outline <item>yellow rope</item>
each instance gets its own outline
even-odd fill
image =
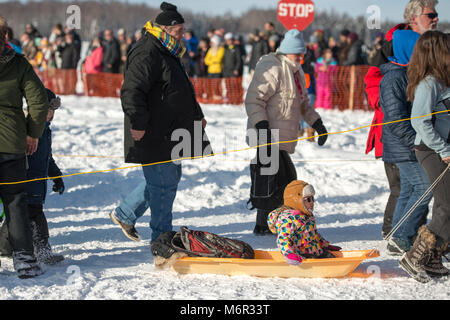
[[[186,157],[173,160],[169,160],[146,164],[141,164],[123,167],[109,169],[103,170],[99,170],[87,172],[82,172],[58,176],[52,177],[39,178],[21,181],[13,182],[4,182],[0,183],[0,185],[12,185],[31,182],[45,180],[70,177],[80,175],[90,174],[97,173],[105,173],[114,171],[134,168],[148,166],[173,162],[178,161],[187,160],[191,160],[208,157],[213,157],[219,155],[224,155],[224,154],[240,152],[274,144],[292,143],[295,142],[327,135],[341,134],[355,131],[370,127],[379,126],[396,123],[429,116],[441,113],[449,112],[447,110],[443,110],[429,114],[411,118],[397,120],[384,123],[367,125],[353,129],[317,135],[293,140],[270,143],[265,144],[256,146],[233,150],[216,153],[206,156]],[[101,156],[91,156],[94,157],[103,157]]]

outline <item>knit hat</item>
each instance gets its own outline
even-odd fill
[[[284,199],[284,205],[288,206],[294,209],[299,210],[304,213],[312,213],[312,211],[306,209],[304,205],[303,198],[306,197],[315,195],[315,191],[312,185],[300,180],[294,180],[286,186],[283,197]]]
[[[185,22],[184,19],[180,13],[178,13],[177,8],[176,6],[166,2],[162,2],[159,8],[163,11],[156,17],[155,22],[158,24],[164,26],[171,26],[179,24],[183,24]]]
[[[299,31],[295,29],[290,30],[285,33],[284,38],[281,42],[279,50],[282,54],[305,54],[306,52],[306,45],[303,38],[302,32]]]
[[[215,35],[212,38],[211,36],[210,42],[211,42],[217,46],[219,46],[221,42],[221,40],[219,36]]]
[[[225,40],[229,40],[233,39],[233,34],[230,32],[229,32],[225,34],[224,37]]]
[[[51,110],[55,110],[59,108],[61,106],[61,102],[60,98],[55,95],[50,89],[46,88],[47,95],[49,103],[50,108]]]
[[[408,65],[414,49],[416,43],[420,36],[421,35],[411,30],[396,30],[393,34],[393,48],[394,56],[387,57],[389,61],[402,65]]]

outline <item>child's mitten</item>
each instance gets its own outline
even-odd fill
[[[291,253],[286,256],[286,260],[289,265],[296,265],[300,264],[303,260],[303,258],[299,255],[292,253]]]

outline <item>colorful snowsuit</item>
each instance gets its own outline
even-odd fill
[[[329,242],[327,241],[318,233],[314,217],[300,211],[291,208],[287,206],[281,206],[281,207],[272,211],[268,217],[268,225],[271,231],[277,234],[277,245],[284,257],[292,253],[306,257],[314,256],[315,257],[321,256],[329,245]]]

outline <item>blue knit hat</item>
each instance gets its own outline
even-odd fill
[[[389,61],[403,65],[408,65],[414,49],[416,43],[420,36],[421,35],[411,30],[396,30],[393,34],[393,48],[394,56],[387,57]]]
[[[292,30],[287,31],[280,45],[279,50],[281,53],[286,54],[305,54],[306,52],[306,45],[303,38],[302,32],[299,31],[295,29],[290,29]]]

